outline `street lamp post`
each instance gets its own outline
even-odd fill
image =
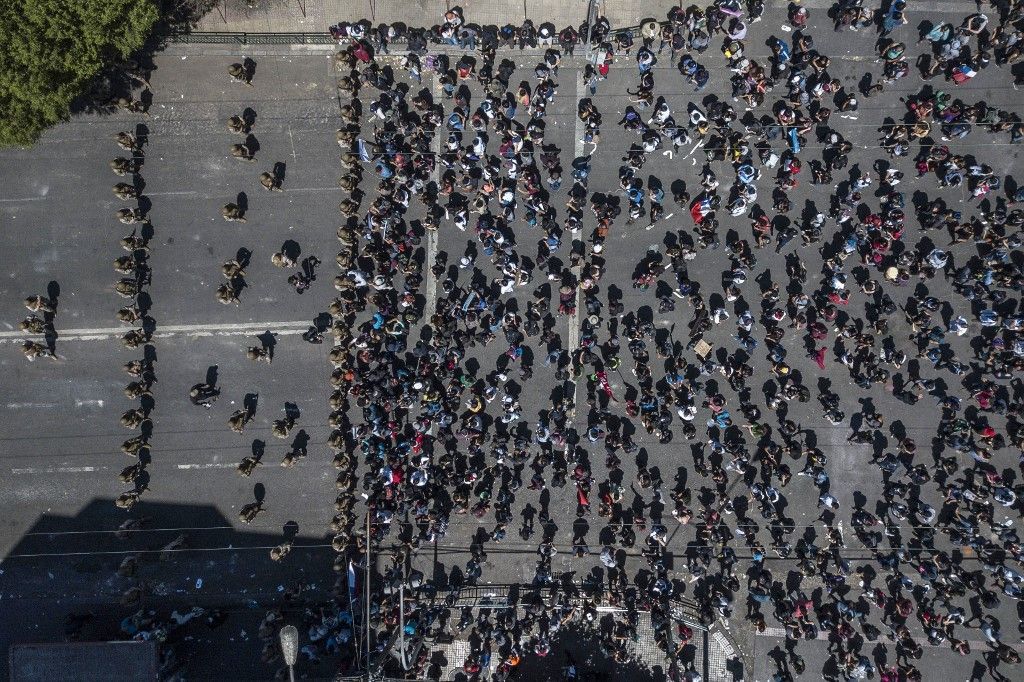
[[[291,625],[287,625],[280,630],[279,637],[283,655],[286,664],[288,668],[290,682],[294,682],[294,666],[297,659],[299,635],[297,628]]]
[[[594,15],[597,4],[596,0],[588,0],[587,5],[587,13],[586,20],[588,36],[587,34],[586,56],[589,61],[594,59],[593,55],[595,48],[592,36],[592,31],[594,27]]]

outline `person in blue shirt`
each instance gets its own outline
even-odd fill
[[[784,41],[778,38],[770,38],[770,47],[776,60],[781,63],[787,63],[790,59],[790,50],[788,44]]]
[[[880,33],[882,37],[886,36],[900,26],[907,23],[908,21],[905,15],[906,3],[904,0],[894,0],[882,21],[882,29]]]

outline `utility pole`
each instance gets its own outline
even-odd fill
[[[405,644],[404,631],[405,627],[404,612],[404,582],[402,582],[399,589],[400,595],[400,618],[399,641],[400,662],[403,669],[407,671],[409,667],[406,662]]]
[[[594,47],[592,33],[594,25],[595,12],[598,0],[588,0],[587,5],[587,11],[586,22],[588,29],[586,51],[586,57],[588,61],[592,60]]]
[[[370,617],[370,597],[372,542],[370,521],[372,512],[368,510],[366,524],[367,537],[366,552],[366,574],[365,585],[366,605],[364,615],[366,630],[367,662],[366,660],[367,669],[369,672],[370,660],[370,653],[372,649]]]

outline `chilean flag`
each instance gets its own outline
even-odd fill
[[[695,223],[698,224],[702,223],[704,218],[712,211],[712,198],[708,196],[701,199],[694,201],[690,209],[691,216]]]

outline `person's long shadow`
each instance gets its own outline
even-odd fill
[[[259,396],[259,393],[246,393],[243,399],[243,409],[245,409],[249,418],[254,417],[257,409]]]
[[[216,388],[216,386],[218,379],[218,365],[212,365],[208,367],[206,374],[205,383],[212,388]]]

